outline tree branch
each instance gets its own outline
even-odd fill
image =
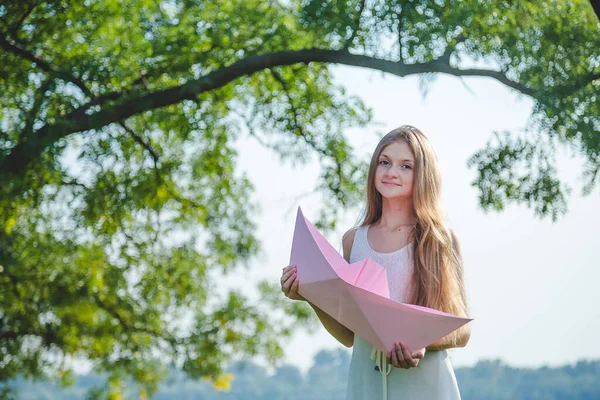
[[[352,44],[360,28],[360,22],[365,6],[366,1],[365,0],[361,0],[360,5],[357,16],[356,17],[352,31],[351,37],[347,40],[344,46],[344,50],[348,50]]]
[[[125,332],[135,333],[139,332],[148,334],[157,338],[169,340],[166,336],[170,336],[167,331],[163,332],[158,332],[144,325],[132,324],[125,320],[123,317],[113,305],[110,305],[105,302],[96,294],[91,294],[91,299],[97,306],[117,320]]]
[[[33,131],[33,127],[36,118],[45,98],[45,92],[49,89],[52,84],[52,79],[48,78],[41,84],[40,88],[36,94],[33,106],[29,112],[25,122],[25,126],[23,130],[23,134],[28,134]]]
[[[139,144],[146,149],[151,156],[153,160],[154,166],[155,177],[157,184],[157,188],[163,180],[158,167],[159,157],[156,151],[152,147],[149,142],[145,141],[142,137],[127,126],[124,122],[120,122],[119,124],[126,132],[132,136],[135,142]],[[156,229],[156,234],[157,236],[160,229]],[[155,236],[155,242],[159,239]],[[125,231],[123,228],[123,232],[125,235]],[[171,194],[175,197],[174,193]]]
[[[64,185],[69,186],[73,186],[80,187],[86,190],[87,190],[91,189],[89,188],[84,184],[80,182],[79,182],[75,179],[68,180],[64,179],[62,181],[63,186]]]
[[[271,72],[275,78],[281,85],[285,93],[289,103],[293,118],[294,129],[296,130],[298,136],[301,136],[304,141],[318,153],[326,157],[332,156],[323,148],[318,145],[313,138],[306,134],[302,126],[299,121],[299,113],[291,98],[289,85],[287,83],[275,70],[271,70]]]
[[[79,87],[85,95],[91,98],[94,97],[90,90],[88,89],[83,81],[66,71],[60,70],[60,69],[41,59],[28,51],[19,44],[10,42],[7,38],[0,36],[0,47],[16,55],[35,63],[40,69],[51,74],[56,77],[72,83]]]
[[[453,44],[452,42],[447,43],[447,45],[444,51],[444,52],[437,60],[446,64],[450,67],[450,58],[452,54],[456,49],[457,45],[465,41],[467,39],[463,36],[458,36]]]
[[[293,103],[290,93],[289,87],[287,83],[275,70],[271,70],[271,72],[277,81],[282,85],[290,106],[293,116],[293,120],[294,128],[299,136],[301,136],[304,141],[318,153],[327,158],[333,159],[336,167],[336,173],[342,183],[344,177],[343,176],[342,167],[339,159],[325,148],[319,146],[312,136],[306,133],[299,121],[299,114],[297,109]],[[340,192],[340,188],[336,189],[332,188],[336,195],[339,196]]]
[[[593,82],[598,79],[600,79],[600,72],[595,72],[597,73],[591,73],[574,82],[572,85],[568,86],[568,88],[571,92],[575,92],[576,90],[580,89],[588,84]]]
[[[272,149],[274,147],[267,143],[260,137],[258,135],[255,130],[253,126],[250,118],[237,111],[235,108],[231,108],[230,112],[237,116],[243,121],[245,125],[248,130],[249,135],[254,138],[264,147],[268,149]]]
[[[293,118],[293,123],[295,132],[298,136],[302,136],[305,140],[307,139],[303,129],[301,125],[298,120],[298,113],[290,95],[290,92],[288,84],[278,72],[272,69],[270,71],[274,78],[279,82],[283,89],[289,103]],[[315,148],[316,151],[320,149]]]
[[[130,128],[122,121],[118,124],[129,134],[133,137],[134,141],[146,149],[150,154],[154,163],[155,176],[158,184],[162,183],[166,183],[161,173],[158,165],[160,158],[155,149],[142,137]],[[175,192],[169,185],[165,185],[167,192],[177,201],[181,204],[187,203],[186,204],[193,208],[202,209],[202,205],[194,201]],[[123,234],[126,234],[123,229]],[[157,230],[157,235],[159,231]]]
[[[402,62],[404,59],[403,54],[402,33],[402,14],[404,10],[404,6],[402,6],[401,11],[397,14],[398,18],[397,31],[398,29],[398,59]]]
[[[15,173],[23,172],[29,163],[38,158],[44,149],[72,133],[98,129],[112,123],[118,122],[143,112],[171,105],[187,99],[195,100],[199,94],[222,87],[241,77],[250,75],[268,68],[304,63],[317,62],[341,64],[378,70],[401,77],[425,73],[444,73],[456,76],[473,76],[490,77],[526,95],[532,96],[535,92],[521,84],[510,80],[501,72],[483,69],[468,69],[464,70],[452,67],[443,61],[437,60],[420,64],[408,64],[362,55],[355,55],[343,50],[330,50],[313,48],[295,51],[286,51],[249,57],[210,73],[200,78],[175,87],[141,95],[134,95],[125,98],[117,104],[112,105],[90,115],[86,112],[90,106],[83,105],[52,125],[47,125],[34,132],[13,148],[10,155],[0,162],[0,170]]]
[[[143,138],[131,129],[127,127],[125,123],[121,122],[119,124],[127,133],[131,135],[136,142],[144,147],[150,154],[154,162],[155,169],[159,161],[159,156],[149,143]]]
[[[38,4],[32,4],[25,12],[14,26],[10,28],[10,31],[15,39],[16,40],[18,41],[18,33],[22,26],[24,22],[29,16],[31,14]]]

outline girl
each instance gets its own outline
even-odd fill
[[[463,278],[463,266],[457,240],[446,224],[440,205],[440,176],[437,159],[431,145],[422,132],[411,126],[402,126],[384,136],[375,149],[369,167],[366,205],[362,222],[359,227],[348,230],[343,237],[343,257],[350,263],[366,258],[371,259],[386,268],[391,300],[424,306],[460,316],[467,317],[467,304]],[[412,349],[400,341],[395,344],[393,350],[384,355],[317,307],[309,303],[326,329],[341,343],[353,349],[347,391],[347,399],[356,400],[380,398],[425,400],[460,399],[458,386],[446,349],[466,346],[470,336],[470,328],[466,325],[424,349]],[[290,265],[283,269],[281,280],[282,291],[289,299],[304,300],[297,292],[299,284],[295,266]]]

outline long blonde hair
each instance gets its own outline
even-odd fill
[[[399,141],[406,142],[415,157],[414,174],[413,203],[416,216],[416,228],[412,234],[415,243],[413,257],[414,263],[411,296],[410,303],[465,317],[468,313],[463,274],[463,263],[456,238],[448,227],[440,203],[441,181],[437,158],[430,143],[421,131],[411,126],[405,125],[390,132],[381,139],[372,156],[368,172],[366,205],[361,226],[366,226],[376,222],[382,217],[382,197],[375,187],[374,180],[380,154],[389,144]]]

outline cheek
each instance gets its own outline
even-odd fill
[[[410,183],[411,188],[414,187],[414,174],[412,170],[408,175],[407,173],[406,181]]]

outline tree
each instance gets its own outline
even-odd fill
[[[528,203],[538,215],[556,217],[566,211],[565,185],[558,180],[551,160],[556,143],[566,144],[585,158],[585,193],[591,192],[600,178],[599,100],[596,94],[600,81],[598,20],[588,2],[559,0],[546,2],[446,1],[273,1],[239,0],[208,2],[193,0],[142,1],[90,0],[79,2],[51,0],[11,2],[0,6],[0,204],[0,382],[21,373],[32,377],[58,373],[69,383],[69,357],[85,356],[100,370],[110,370],[109,391],[117,392],[125,376],[132,376],[151,394],[166,370],[164,359],[182,368],[194,377],[209,376],[219,383],[223,365],[236,356],[263,354],[274,360],[281,354],[280,342],[294,322],[307,320],[311,314],[300,304],[276,301],[278,292],[261,283],[262,300],[253,302],[243,292],[218,293],[218,275],[226,276],[247,263],[260,248],[254,234],[255,207],[247,201],[253,186],[236,166],[235,139],[242,134],[250,135],[285,158],[304,163],[317,154],[323,170],[316,189],[325,194],[324,211],[358,203],[366,167],[357,160],[343,133],[350,126],[366,126],[372,118],[368,107],[332,82],[332,63],[374,69],[401,77],[417,74],[429,85],[437,74],[490,77],[536,102],[527,134],[499,136],[469,161],[476,169],[481,207],[500,210],[509,202]],[[323,212],[320,226],[333,228],[336,215]],[[484,62],[487,68],[468,67],[474,61]]]
[[[599,2],[596,0],[591,0],[590,2],[593,8],[596,15],[600,18],[600,2]]]

